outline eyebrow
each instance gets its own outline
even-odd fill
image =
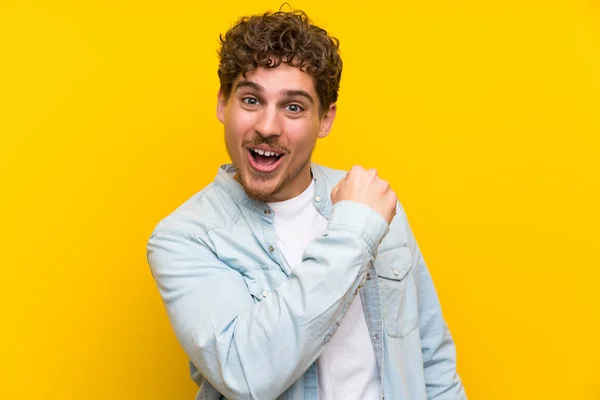
[[[285,89],[280,92],[285,96],[291,97],[294,96],[301,96],[306,98],[306,99],[310,101],[310,103],[314,105],[314,101],[312,96],[307,92],[303,90],[285,90]]]
[[[235,91],[239,90],[240,88],[249,87],[254,89],[258,91],[259,92],[264,92],[264,88],[260,85],[254,82],[245,80],[242,80],[237,83],[235,87]]]
[[[304,97],[314,105],[314,100],[312,96],[307,92],[303,90],[295,89],[282,89],[281,94],[287,97],[300,96]],[[236,91],[242,88],[247,87],[254,89],[258,92],[263,92],[265,91],[264,87],[254,82],[246,80],[240,80],[236,85],[234,91]]]

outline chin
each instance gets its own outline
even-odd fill
[[[242,178],[242,185],[249,196],[250,197],[257,200],[265,201],[265,202],[271,199],[280,190],[279,185],[279,181],[278,177],[274,177],[271,179],[262,180],[264,179],[253,177],[250,173],[250,177],[246,176]]]

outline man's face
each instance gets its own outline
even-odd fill
[[[257,68],[237,78],[233,85],[229,99],[226,101],[220,91],[218,100],[217,117],[224,124],[226,148],[237,171],[235,179],[240,182],[250,197],[265,201],[282,201],[295,197],[307,188],[311,181],[310,162],[317,138],[325,137],[329,132],[336,113],[336,108],[334,103],[321,117],[319,113],[320,105],[312,77],[298,68],[283,63],[275,69]]]

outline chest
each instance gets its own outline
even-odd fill
[[[280,215],[276,214],[274,220],[274,227],[276,239],[276,247],[280,252],[282,257],[287,265],[285,269],[290,271],[296,266],[301,264],[304,251],[310,242],[324,233],[327,226],[327,219],[319,213],[312,207],[304,209],[302,212],[291,215]]]
[[[267,297],[288,279],[293,268],[301,268],[302,255],[307,245],[326,230],[327,220],[320,216],[309,216],[293,224],[288,221],[283,229],[278,229],[276,219],[274,224],[259,223],[253,227],[246,223],[227,230],[215,230],[210,233],[218,257],[242,276],[250,294],[256,303]],[[383,320],[388,334],[393,337],[404,337],[413,331],[418,322],[417,301],[418,296],[414,275],[413,261],[404,231],[397,229],[391,229],[379,246],[376,257],[367,276],[368,283],[364,289],[370,291],[368,307],[383,311]],[[335,254],[322,254],[335,262]]]

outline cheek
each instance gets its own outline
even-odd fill
[[[288,126],[288,136],[291,144],[299,149],[309,149],[313,147],[319,131],[319,124],[307,118],[293,121],[293,123]]]
[[[253,113],[244,112],[239,110],[231,109],[226,114],[226,119],[225,126],[227,131],[229,135],[234,136],[244,136],[248,132],[252,131],[255,124],[254,117]]]

